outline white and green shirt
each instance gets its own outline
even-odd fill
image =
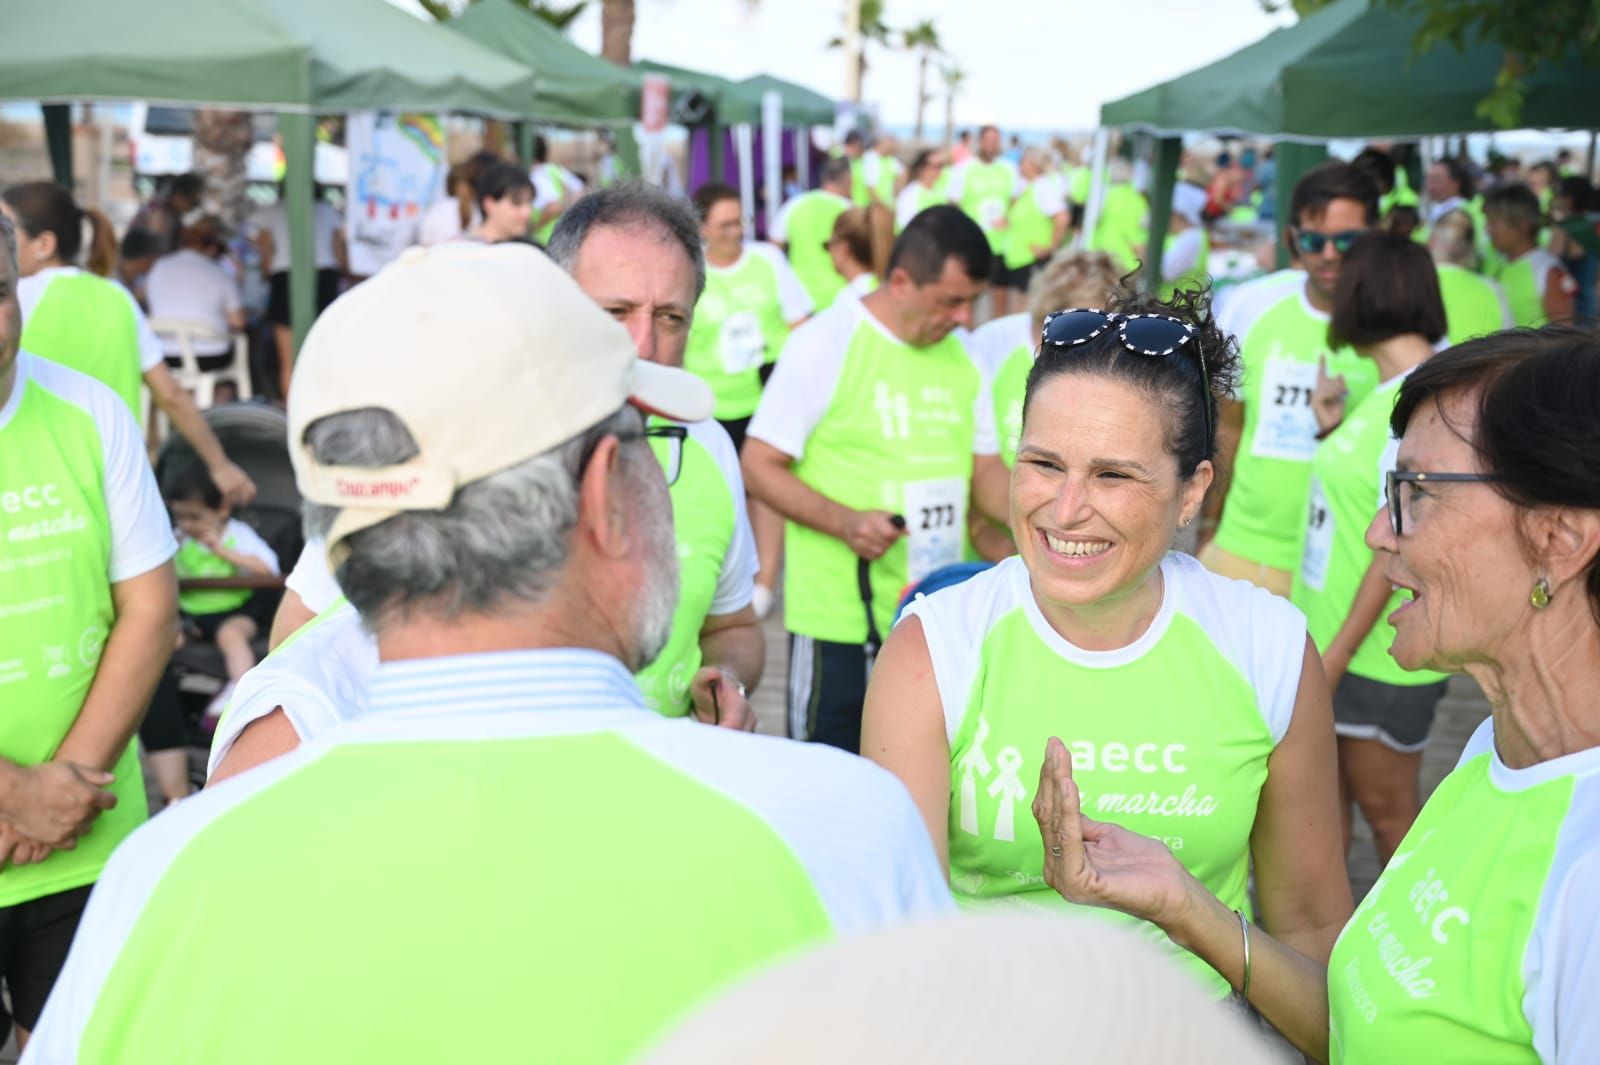
[[[1016,270],[1048,258],[1053,251],[1055,218],[1068,210],[1060,180],[1052,174],[1044,174],[1029,182],[1018,181],[1017,194],[1008,210],[1002,255],[1006,269]]]
[[[709,995],[773,959],[822,940],[947,911],[952,904],[919,814],[898,780],[864,760],[812,745],[666,721],[644,708],[632,679],[615,659],[589,650],[547,649],[386,662],[373,677],[370,714],[245,775],[188,800],[135,835],[108,865],[28,1052],[35,1061],[184,1061],[512,1061],[619,1063],[633,1058]],[[447,934],[406,934],[420,921],[447,922]],[[449,1017],[450,1024],[411,1024],[420,1017]]]
[[[957,205],[985,231],[993,253],[1002,253],[1006,235],[1003,223],[1018,191],[1019,179],[1016,168],[1005,158],[997,158],[987,164],[974,155],[964,162],[949,169],[948,196]]]
[[[17,293],[23,320],[22,348],[93,377],[114,390],[137,419],[141,419],[140,394],[143,374],[164,362],[163,346],[130,292],[121,285],[72,266],[46,268],[18,280]]]
[[[779,249],[765,242],[746,242],[738,260],[722,268],[706,262],[706,285],[696,305],[684,359],[684,367],[706,382],[715,396],[715,417],[724,421],[748,418],[755,411],[762,389],[760,370],[764,365],[775,361],[790,331],[790,324],[810,315],[813,305],[809,294]]]
[[[1437,271],[1447,321],[1448,339],[1451,344],[1458,344],[1470,339],[1511,328],[1514,324],[1504,290],[1495,282],[1466,268],[1446,263],[1439,263]]]
[[[786,246],[788,258],[818,311],[826,309],[845,286],[845,281],[836,269],[826,248],[838,216],[851,207],[850,200],[824,189],[817,189],[802,193],[785,203],[769,227],[768,236],[771,241]]]
[[[1558,258],[1544,248],[1536,247],[1506,264],[1498,276],[1505,293],[1515,325],[1521,327],[1538,327],[1548,323],[1544,302],[1547,286],[1557,283],[1569,292],[1575,291],[1575,285]]]
[[[224,578],[238,575],[237,567],[214,553],[203,544],[180,532],[178,549],[175,558],[176,576],[180,581],[193,578]],[[243,605],[254,593],[247,589],[198,589],[181,592],[179,599],[180,609],[187,614],[202,615],[226,613]],[[256,558],[268,565],[274,576],[280,572],[277,554],[250,526],[235,518],[230,518],[223,527],[221,541],[229,550]]]
[[[1327,359],[1329,375],[1343,376],[1348,389],[1347,410],[1356,408],[1378,383],[1375,364],[1347,347],[1331,352],[1327,342],[1328,316],[1312,307],[1305,294],[1306,274],[1289,270],[1243,285],[1227,304],[1220,328],[1238,337],[1242,375],[1238,398],[1244,405],[1244,422],[1222,518],[1214,540],[1218,548],[1255,563],[1290,572],[1298,564],[1312,459],[1316,451],[1318,427],[1311,405],[1320,356]]]
[[[726,432],[715,420],[689,423],[679,479],[670,489],[680,572],[679,598],[668,643],[654,663],[635,676],[647,707],[667,717],[684,717],[690,710],[689,686],[703,659],[698,637],[707,617],[731,614],[750,604],[758,562],[736,453]],[[379,662],[376,644],[353,607],[344,602],[328,570],[322,541],[309,540],[289,580],[307,606],[319,614],[242,677],[213,736],[207,771],[212,774],[247,726],[280,707],[301,741],[318,737],[338,723],[364,715],[368,682]]]
[[[887,207],[896,204],[896,185],[905,168],[899,159],[891,155],[885,156],[875,150],[868,150],[861,156],[859,171],[867,196],[866,202],[857,201],[859,206],[866,206],[874,199]]]
[[[963,560],[966,550],[966,510],[975,455],[996,453],[993,424],[977,367],[955,333],[923,349],[901,342],[860,302],[845,299],[792,333],[747,432],[794,459],[794,475],[826,498],[856,510],[880,509],[905,517],[908,532],[870,567],[871,600],[879,632],[887,633],[903,587],[942,566]],[[786,526],[785,619],[789,631],[829,642],[861,643],[867,636],[866,610],[860,592],[857,555],[841,540],[791,521]]]
[[[1492,719],[1484,721],[1468,743],[1455,770],[1441,782],[1382,874],[1341,934],[1329,962],[1330,1047],[1335,1065],[1383,1061],[1580,1065],[1600,1061],[1600,883],[1600,748],[1591,748],[1522,769],[1510,769],[1496,753]]]
[[[1161,563],[1162,603],[1147,631],[1126,648],[1087,652],[1061,637],[1037,605],[1026,564],[1015,556],[974,578],[911,603],[906,614],[920,619],[942,704],[950,755],[949,844],[951,884],[963,904],[1057,911],[1073,909],[1043,880],[1040,832],[1029,810],[1048,738],[1059,735],[1069,748],[1085,814],[1161,840],[1208,889],[1231,908],[1246,910],[1251,836],[1271,754],[1290,728],[1306,642],[1303,618],[1289,603],[1252,585],[1212,575],[1187,555],[1171,554]],[[1223,979],[1198,959],[1180,952],[1152,925],[1102,909],[1096,913],[1133,927],[1171,951],[1220,995],[1228,993]]]
[[[992,320],[973,332],[968,345],[985,378],[992,409],[1000,455],[1008,468],[1014,466],[1022,425],[1027,378],[1032,368],[1039,341],[1030,314],[1023,312]]]
[[[930,188],[916,181],[911,181],[902,189],[895,203],[895,230],[897,234],[903,230],[915,216],[927,208],[950,202],[945,191],[937,186]]]
[[[12,393],[0,407],[0,702],[0,756],[25,767],[49,760],[73,726],[94,681],[105,644],[116,621],[112,587],[166,564],[176,547],[136,423],[113,391],[91,377],[28,353],[18,353]],[[145,792],[138,759],[131,741],[113,768],[118,805],[100,815],[74,849],[54,851],[42,864],[6,867],[0,874],[0,908],[93,883],[116,845],[146,818]]]
[[[529,176],[534,188],[532,206],[535,214],[566,197],[581,194],[585,187],[583,181],[570,171],[557,164],[546,163],[534,165]],[[536,232],[533,237],[541,244],[547,244],[560,218],[552,220]]]
[[[1383,383],[1363,401],[1320,443],[1313,459],[1300,563],[1294,577],[1291,601],[1306,614],[1308,630],[1320,653],[1325,651],[1347,619],[1358,590],[1375,555],[1365,542],[1366,530],[1383,504],[1386,473],[1394,467],[1398,443],[1391,434],[1389,420],[1405,374]],[[1445,675],[1426,670],[1407,671],[1388,654],[1396,633],[1386,618],[1408,597],[1396,590],[1349,663],[1350,674],[1396,686],[1419,686],[1445,680]]]

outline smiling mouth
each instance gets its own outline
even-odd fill
[[[1041,530],[1041,534],[1050,550],[1060,555],[1071,558],[1084,558],[1102,555],[1112,547],[1112,543],[1101,540],[1072,540],[1059,538]]]

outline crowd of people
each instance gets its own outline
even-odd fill
[[[212,317],[237,328],[218,223],[194,216],[198,190],[177,185],[121,247],[104,219],[43,182],[0,192],[0,686],[17,708],[0,754],[0,973],[26,1061],[273,1060],[310,1047],[318,1057],[585,1061],[714,1060],[760,986],[793,988],[793,1009],[864,1062],[893,1014],[815,1025],[829,994],[872,1000],[871,958],[825,947],[855,937],[911,960],[939,937],[961,990],[942,1012],[1002,1019],[1028,997],[981,973],[1015,964],[1033,986],[1076,988],[1045,1032],[1006,1022],[1008,1051],[1051,1056],[1063,1029],[1129,1017],[1101,1057],[1129,1061],[1164,1037],[1194,1060],[1266,1060],[1291,1048],[1317,1060],[1600,1060],[1600,989],[1600,721],[1586,692],[1600,668],[1600,336],[1582,324],[1593,297],[1581,178],[1473,172],[1457,159],[1432,164],[1420,199],[1386,151],[1323,165],[1276,191],[1267,154],[1185,164],[1166,246],[1150,249],[1144,194],[1119,179],[1085,234],[1086,173],[986,126],[965,153],[852,134],[754,241],[734,187],[708,183],[686,199],[634,181],[588,189],[538,142],[532,171],[485,152],[458,163],[412,249],[323,306],[287,383],[288,452],[304,507],[305,551],[282,560],[235,511],[255,490],[174,378],[150,319]],[[151,757],[169,811],[149,821],[135,743],[187,760],[167,659],[183,640],[214,640],[226,661],[203,792]],[[1493,712],[1425,807],[1419,765],[1448,675],[1463,671],[1488,693]],[[1212,226],[1279,217],[1289,268],[1214,290]],[[194,454],[152,471],[142,427],[141,382]],[[1356,810],[1371,826],[1383,874],[1359,901],[1345,872]],[[246,587],[178,587],[179,578],[273,577],[290,568],[276,613]],[[261,218],[261,271],[287,294],[283,219]],[[754,689],[783,685],[787,738],[755,735]],[[764,617],[781,613],[789,672],[765,678]],[[1140,288],[1130,270],[1159,256],[1165,284]]]

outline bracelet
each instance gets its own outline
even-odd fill
[[[1251,979],[1251,958],[1249,928],[1249,923],[1242,911],[1235,910],[1240,922],[1243,947],[1243,975],[1241,988],[1237,994],[1242,1004],[1248,1004]]]

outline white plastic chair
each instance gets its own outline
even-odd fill
[[[242,334],[219,333],[210,323],[194,320],[162,317],[150,319],[151,329],[169,346],[177,346],[180,363],[173,372],[180,385],[193,394],[197,407],[203,410],[213,406],[217,381],[225,379],[233,382],[238,400],[243,401],[253,398],[250,377],[248,337]],[[232,344],[233,358],[229,364],[213,371],[202,371],[195,349],[196,342],[228,341]],[[158,411],[152,411],[151,422],[160,415]]]

